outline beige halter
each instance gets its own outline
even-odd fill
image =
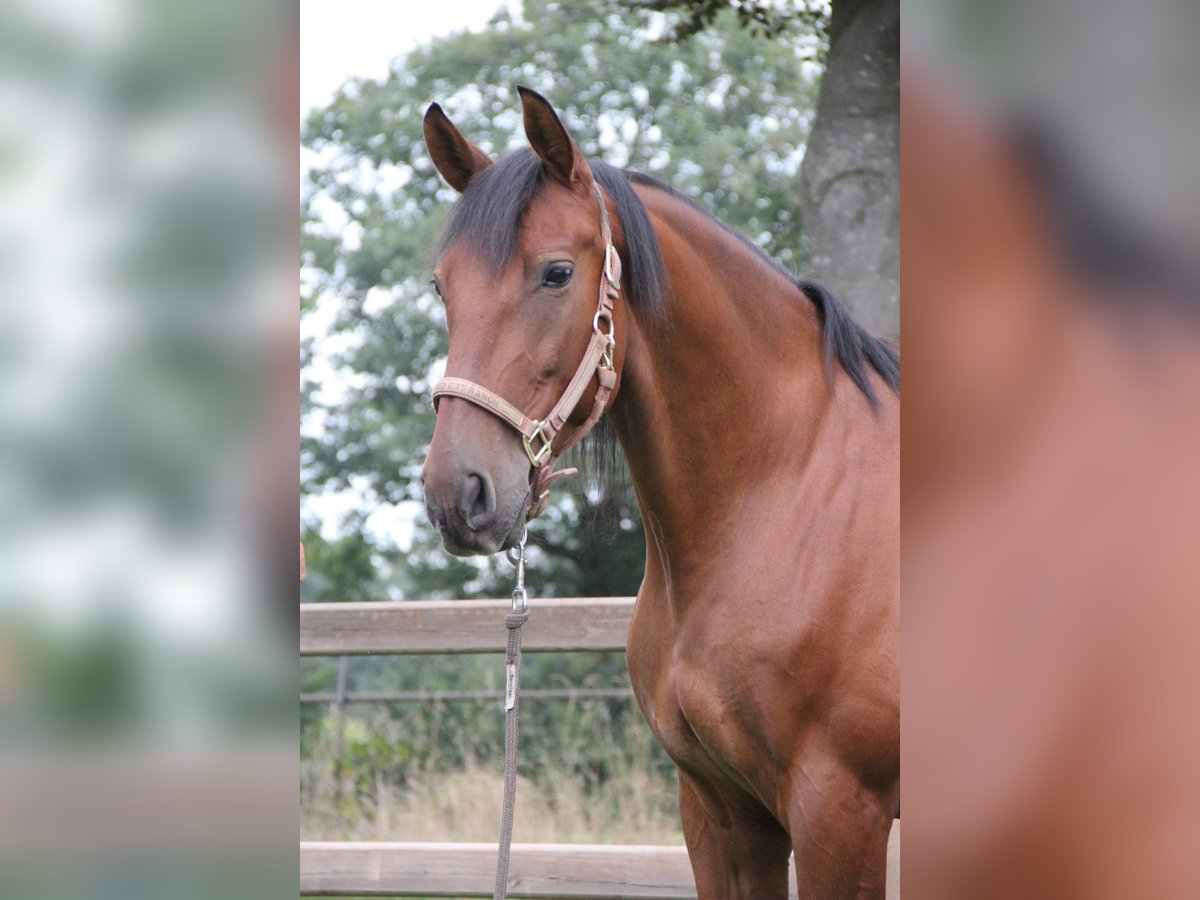
[[[585,355],[561,397],[542,419],[535,419],[484,386],[463,378],[445,377],[434,386],[432,393],[435,410],[440,396],[454,396],[466,400],[495,415],[520,433],[525,451],[536,474],[531,489],[532,502],[526,519],[533,519],[544,510],[552,480],[575,473],[575,468],[554,472],[554,463],[561,455],[574,446],[592,429],[604,411],[616,382],[613,358],[615,343],[613,319],[613,304],[620,291],[621,262],[613,243],[607,209],[598,185],[593,185],[600,212],[601,231],[605,246],[605,260],[596,312],[593,318],[593,333]],[[594,377],[599,384],[589,416],[571,435],[556,453],[553,445]]]

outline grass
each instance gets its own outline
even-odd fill
[[[403,788],[380,780],[374,792],[354,795],[351,801],[338,797],[332,778],[318,778],[318,791],[309,795],[302,817],[302,840],[430,841],[494,842],[497,838],[501,809],[502,773],[474,768],[455,772],[430,772]],[[596,800],[564,773],[551,773],[552,790],[524,776],[518,779],[514,840],[523,843],[619,843],[650,844],[683,842],[676,815],[665,807],[675,804],[675,793],[636,775],[610,779],[603,798]]]
[[[494,842],[497,838],[501,804],[503,761],[494,709],[475,709],[478,718],[457,709],[353,707],[345,719],[339,755],[335,711],[322,718],[301,770],[301,836],[303,840],[428,841]],[[532,733],[524,722],[514,832],[516,842],[657,844],[682,843],[673,769],[639,717],[626,715],[607,701],[565,702],[542,721],[553,723],[554,735]]]

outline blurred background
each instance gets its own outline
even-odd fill
[[[921,898],[1188,897],[1200,895],[1200,652],[1200,290],[1197,144],[1200,62],[1193,50],[1200,7],[1189,2],[955,2],[903,0],[902,218],[905,373],[903,412],[903,890]]]
[[[296,400],[295,247],[296,14],[287,2],[17,2],[0,6],[0,629],[0,897],[263,897],[295,894],[296,667],[294,494]],[[286,568],[286,595],[269,575]]]
[[[302,3],[302,425],[301,520],[308,565],[303,601],[339,601],[503,597],[512,590],[513,569],[499,558],[464,560],[448,556],[423,513],[419,473],[434,426],[429,390],[443,372],[447,343],[442,307],[431,290],[431,249],[455,194],[434,170],[420,136],[423,113],[436,100],[465,135],[495,157],[525,145],[516,85],[527,84],[550,99],[587,156],[661,177],[749,237],[785,265],[828,281],[865,323],[880,333],[898,335],[898,4],[886,2],[623,2],[619,0],[490,2],[421,9],[369,3]],[[302,835],[307,839],[496,840],[503,754],[503,713],[498,699],[446,699],[448,693],[503,689],[499,657],[302,659]],[[631,695],[623,653],[527,655],[522,687],[561,695],[523,703],[522,759],[529,759],[515,825],[518,840],[680,844],[674,768],[654,741]],[[636,593],[643,569],[644,537],[631,489],[624,478],[603,482],[589,460],[580,460],[586,477],[569,480],[531,530],[529,585],[535,597],[622,596]],[[403,702],[368,702],[354,697],[384,691],[421,695]]]

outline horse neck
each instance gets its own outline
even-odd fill
[[[814,306],[789,279],[711,219],[659,190],[639,189],[659,238],[671,288],[666,322],[652,322],[636,310],[629,310],[627,346],[619,393],[609,414],[624,448],[646,524],[663,543],[663,536],[707,533],[736,517],[730,513],[748,500],[754,489],[787,471],[792,478],[833,408],[825,378],[820,324]]]

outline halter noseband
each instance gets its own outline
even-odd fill
[[[594,183],[593,187],[599,207],[602,237],[605,245],[605,257],[591,339],[584,357],[564,392],[545,417],[539,420],[526,415],[519,409],[486,387],[464,378],[444,377],[434,386],[432,394],[435,413],[439,396],[454,396],[468,401],[500,418],[521,434],[524,449],[535,472],[531,491],[532,503],[526,519],[533,519],[544,510],[552,480],[575,473],[575,468],[554,472],[554,465],[558,457],[577,444],[594,426],[604,411],[616,381],[613,359],[615,344],[613,317],[613,304],[620,291],[621,262],[613,243],[608,213],[599,186]],[[553,444],[594,377],[598,383],[596,395],[588,417],[567,440],[558,453],[553,451]],[[601,326],[607,322],[607,331]]]

